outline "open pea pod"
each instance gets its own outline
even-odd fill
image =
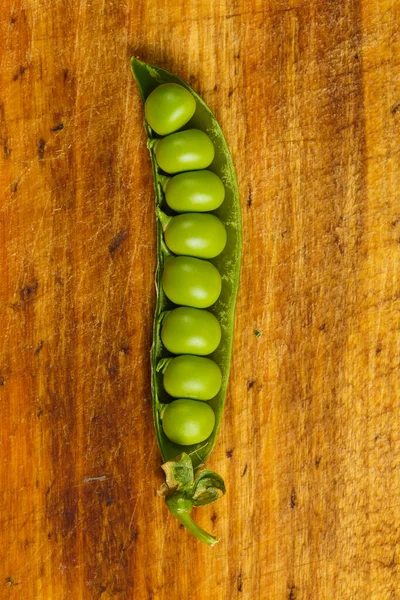
[[[227,232],[227,243],[221,254],[209,261],[217,267],[222,279],[222,291],[217,301],[208,310],[216,316],[221,326],[221,341],[218,347],[209,357],[217,363],[222,372],[222,384],[219,392],[209,403],[215,414],[215,427],[209,438],[204,442],[189,446],[181,446],[170,441],[163,432],[161,417],[163,405],[171,400],[163,389],[162,372],[166,359],[172,356],[162,344],[160,335],[162,322],[166,312],[176,307],[166,296],[162,288],[161,279],[165,261],[172,256],[163,240],[163,222],[173,213],[166,204],[164,194],[166,175],[157,165],[154,148],[158,136],[145,121],[145,125],[152,164],[155,192],[157,223],[157,264],[156,281],[157,297],[153,331],[153,342],[151,354],[153,413],[158,444],[164,461],[163,468],[166,474],[166,481],[159,493],[164,496],[169,509],[197,538],[213,546],[217,540],[194,523],[190,516],[191,508],[213,502],[225,492],[224,484],[220,476],[208,470],[201,471],[195,478],[196,471],[204,464],[214,445],[222,415],[228,383],[233,342],[234,314],[239,279],[241,252],[241,220],[240,201],[233,163],[222,130],[209,108],[197,93],[181,79],[162,69],[132,58],[131,65],[143,102],[156,87],[165,83],[176,83],[190,91],[196,102],[196,109],[193,116],[183,129],[195,128],[207,133],[214,145],[215,157],[208,169],[218,175],[225,187],[225,200],[213,213],[223,222]]]

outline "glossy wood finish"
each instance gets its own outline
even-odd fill
[[[0,250],[1,254],[0,317],[0,457],[0,597],[9,600],[153,599],[346,600],[395,600],[400,590],[399,429],[400,185],[399,152],[400,100],[399,0],[293,0],[132,2],[4,0],[0,17]],[[224,476],[229,493],[216,505],[197,511],[197,520],[222,538],[213,550],[201,545],[180,529],[155,492],[163,480],[152,424],[148,361],[154,300],[155,233],[151,171],[142,124],[142,106],[128,66],[132,53],[178,74],[203,95],[222,125],[235,161],[243,205],[244,256],[231,381],[226,411],[216,448],[207,465]]]

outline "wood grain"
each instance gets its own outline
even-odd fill
[[[17,600],[144,599],[394,600],[400,597],[400,500],[399,350],[400,172],[400,2],[396,0],[277,0],[110,2],[88,1],[4,0],[0,18],[0,148],[1,232],[0,339],[1,473],[0,496],[0,598]],[[197,511],[198,522],[222,538],[213,550],[199,544],[177,525],[155,493],[163,478],[152,425],[148,361],[154,300],[155,232],[150,161],[146,150],[139,96],[131,77],[128,60],[132,54],[167,68],[191,83],[209,104],[222,125],[235,160],[243,205],[244,254],[231,383],[221,433],[208,465],[224,476],[229,493],[217,505]]]

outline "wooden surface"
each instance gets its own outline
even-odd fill
[[[0,599],[27,600],[135,599],[168,600],[394,600],[400,598],[400,510],[399,335],[400,190],[399,147],[400,107],[400,2],[396,0],[326,0],[180,1],[3,0],[0,19],[0,183],[1,195],[0,384]],[[180,529],[155,492],[163,480],[152,424],[148,361],[154,300],[155,232],[151,170],[146,148],[139,95],[130,74],[128,59],[133,54],[167,68],[190,82],[209,104],[222,125],[235,160],[243,206],[244,258],[237,314],[233,367],[225,416],[215,450],[207,465],[225,477],[228,493],[217,505],[197,511],[198,522],[222,538],[214,549],[205,548]]]

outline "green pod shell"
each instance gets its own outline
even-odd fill
[[[188,84],[167,71],[132,58],[131,65],[143,102],[155,88],[164,83],[177,83],[190,91],[196,102],[196,110],[188,126],[204,131],[214,144],[215,157],[208,169],[221,179],[225,188],[225,198],[222,204],[213,212],[224,224],[227,234],[227,243],[222,253],[211,261],[222,276],[222,290],[217,302],[208,310],[216,316],[220,323],[222,331],[221,341],[216,351],[210,356],[220,367],[222,374],[222,384],[219,393],[210,401],[216,417],[216,424],[212,434],[205,444],[198,444],[185,449],[191,457],[195,470],[205,462],[213,447],[221,419],[228,382],[233,340],[234,315],[239,279],[242,241],[241,236],[241,218],[240,201],[233,162],[220,126],[208,107],[200,97]],[[162,318],[165,311],[174,308],[162,290],[161,279],[165,261],[172,256],[163,239],[162,225],[157,218],[157,296],[154,323],[152,354],[152,390],[155,426],[160,450],[164,461],[168,461],[177,457],[182,451],[181,447],[170,442],[163,433],[159,413],[159,401],[162,378],[157,374],[156,367],[159,360],[169,356],[163,347],[160,336]],[[164,211],[166,205],[162,188],[165,179],[160,171],[155,158],[154,145],[155,138],[151,128],[145,124],[152,164],[157,208]]]
[[[218,320],[221,326],[221,341],[217,348],[209,357],[219,366],[222,376],[221,390],[208,402],[215,416],[215,424],[211,434],[205,441],[186,446],[175,443],[168,439],[163,430],[161,414],[162,405],[161,398],[165,396],[161,373],[157,373],[157,366],[161,360],[171,356],[162,343],[160,335],[165,312],[175,308],[163,291],[161,281],[165,261],[173,256],[164,241],[161,221],[157,218],[157,269],[156,280],[157,294],[153,333],[153,342],[151,354],[153,414],[158,443],[164,463],[163,468],[166,474],[166,484],[161,492],[170,510],[184,526],[202,541],[212,546],[217,540],[199,528],[190,518],[191,506],[199,506],[216,500],[226,490],[222,480],[216,473],[206,470],[195,472],[204,464],[214,445],[222,415],[228,382],[233,341],[234,313],[239,281],[242,240],[241,235],[241,218],[240,201],[233,162],[220,126],[210,110],[201,98],[188,84],[167,71],[132,58],[131,65],[143,102],[155,88],[164,83],[175,83],[184,87],[193,95],[196,103],[195,113],[185,127],[202,131],[210,138],[214,149],[214,158],[207,168],[221,180],[225,189],[225,199],[213,212],[226,228],[227,242],[222,252],[210,261],[218,270],[222,279],[222,288],[218,300],[208,309]],[[168,179],[158,166],[155,153],[157,141],[151,128],[145,123],[152,164],[157,212],[169,210],[163,193]]]

